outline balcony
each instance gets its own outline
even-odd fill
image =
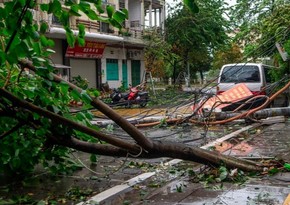
[[[152,9],[157,9],[162,8],[165,4],[165,0],[152,0],[152,5]],[[144,0],[145,4],[145,5],[149,5],[151,1],[151,0]]]

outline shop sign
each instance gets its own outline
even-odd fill
[[[96,42],[86,41],[85,46],[82,47],[80,46],[76,43],[74,47],[69,47],[67,48],[65,56],[67,57],[84,58],[102,58],[103,54],[106,44],[104,43]]]

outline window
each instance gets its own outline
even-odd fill
[[[101,27],[100,30],[100,31],[105,33],[109,33],[109,24],[108,23],[100,22]]]
[[[224,68],[223,71],[221,78],[221,82],[228,83],[232,83],[251,82],[260,82],[260,76],[259,67],[257,66],[251,66],[246,65],[242,66],[229,66]]]

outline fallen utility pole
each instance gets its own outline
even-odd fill
[[[257,111],[253,114],[253,118],[258,120],[260,119],[264,119],[269,117],[282,116],[290,116],[290,107],[280,107],[276,108],[269,108]],[[229,112],[215,112],[217,113],[212,113],[212,117],[216,120],[222,120],[231,118],[237,116],[241,114],[240,112],[235,113]]]

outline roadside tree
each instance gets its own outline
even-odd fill
[[[166,21],[166,32],[165,36],[166,40],[172,47],[172,52],[182,60],[182,69],[176,72],[187,72],[189,67],[193,73],[209,70],[213,53],[216,49],[225,44],[228,38],[226,34],[227,22],[223,15],[226,9],[224,1],[217,1],[207,0],[205,1],[195,1],[199,8],[198,12],[194,13],[186,7],[181,4],[173,11],[170,14]],[[205,67],[205,61],[207,65]]]
[[[279,0],[265,0],[251,1],[241,0],[237,2],[230,15],[232,19],[233,26],[239,31],[235,38],[235,42],[240,45],[245,45],[243,46],[245,60],[246,59],[252,58],[254,62],[257,58],[272,57],[276,65],[277,66],[287,67],[281,61],[281,59],[275,46],[275,42],[279,42],[283,47],[289,39],[289,19],[289,10],[290,6],[289,1]],[[278,79],[285,74],[286,69],[279,71],[279,75]],[[279,60],[280,64],[278,65]]]

